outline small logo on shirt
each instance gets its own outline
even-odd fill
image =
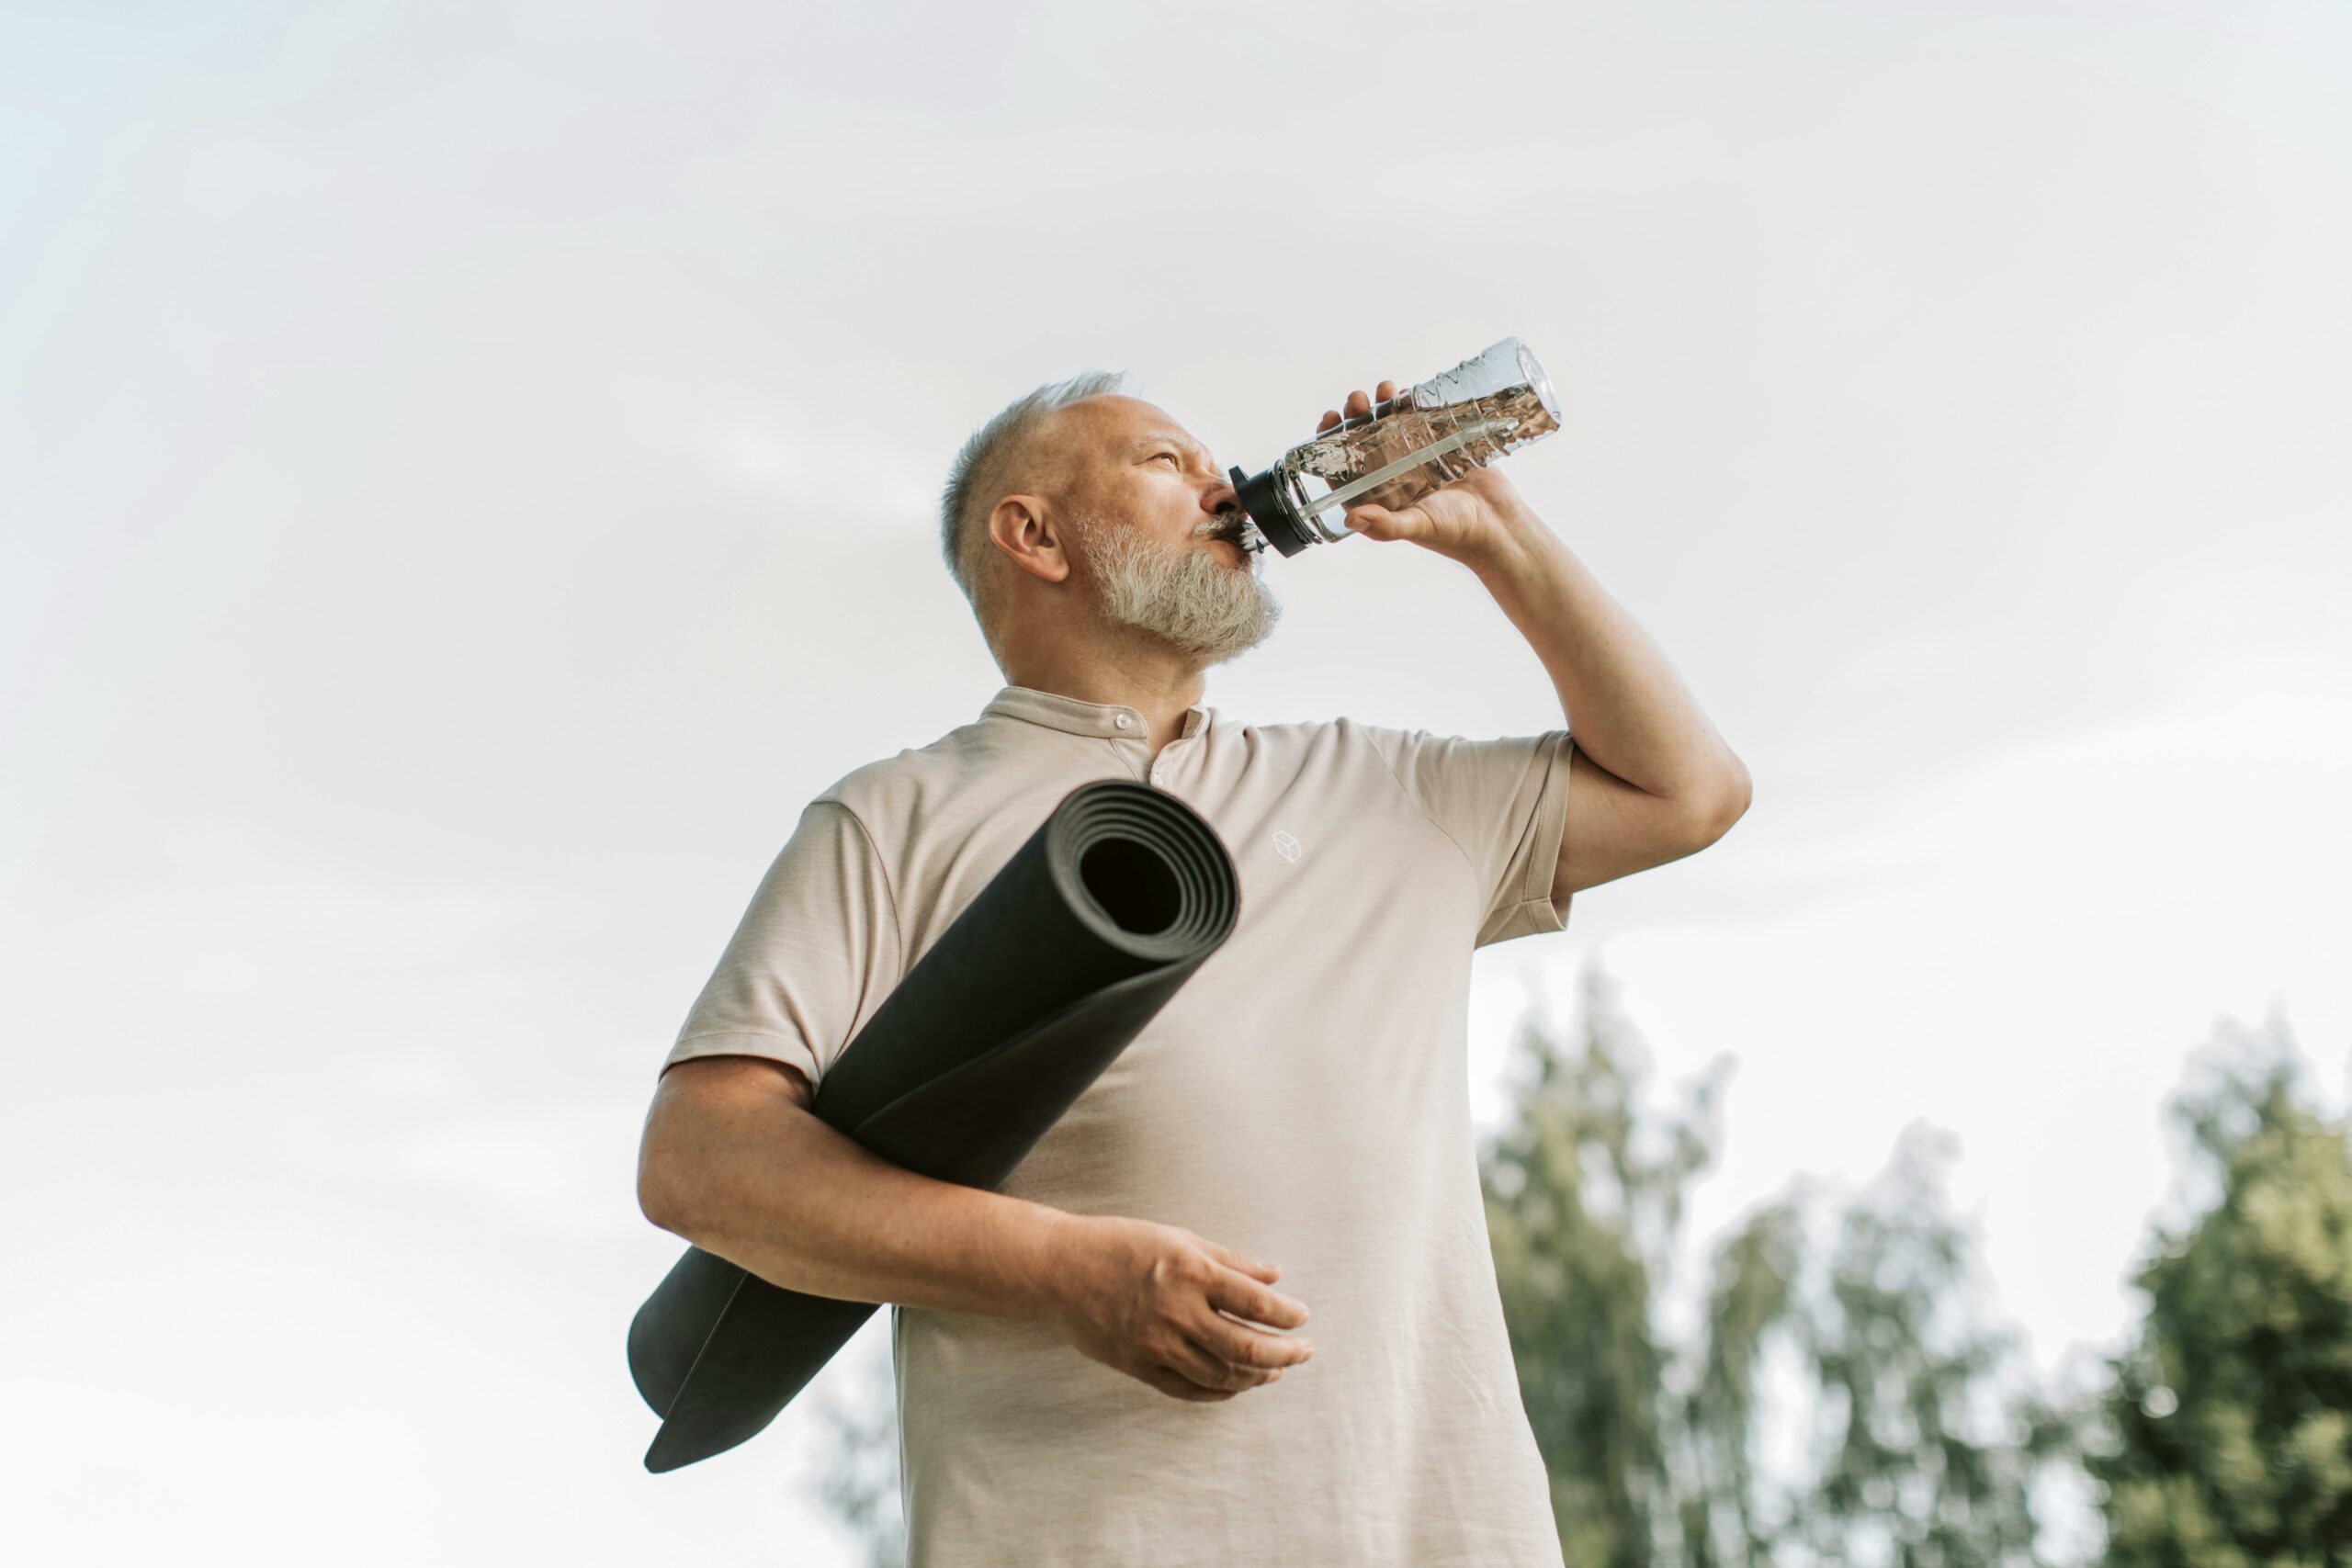
[[[1301,853],[1301,846],[1298,840],[1287,831],[1277,829],[1272,835],[1273,844],[1278,852],[1287,861],[1296,863]]]

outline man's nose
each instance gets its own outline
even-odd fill
[[[1239,504],[1238,488],[1227,479],[1220,479],[1212,485],[1204,496],[1203,507],[1213,514],[1222,514],[1237,510]]]

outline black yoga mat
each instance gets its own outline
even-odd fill
[[[1239,884],[1228,851],[1207,822],[1178,797],[1136,782],[1098,779],[1073,789],[912,967],[831,1067],[811,1103],[812,1112],[872,1152],[918,1174],[993,1190],[1235,928]],[[878,1305],[786,1291],[700,1248],[689,1249],[633,1318],[628,1354],[637,1388],[664,1422],[644,1459],[648,1471],[669,1472],[734,1447],[760,1432],[852,1337]]]

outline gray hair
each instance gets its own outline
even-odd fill
[[[989,541],[984,518],[1001,496],[993,492],[1009,476],[1005,466],[1047,414],[1082,399],[1104,393],[1130,395],[1128,372],[1090,371],[1037,388],[1007,406],[969,436],[950,466],[940,508],[941,550],[952,578],[986,625],[980,597]]]

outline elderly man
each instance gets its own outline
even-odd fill
[[[956,459],[942,508],[943,550],[1007,682],[969,725],[849,773],[806,807],[664,1061],[640,1152],[640,1204],[652,1222],[787,1289],[891,1305],[911,1568],[1159,1565],[1556,1568],[1562,1559],[1546,1474],[1521,1403],[1488,1247],[1466,1100],[1466,996],[1475,947],[1563,928],[1574,892],[1692,853],[1722,836],[1748,805],[1748,776],[1655,646],[1494,468],[1472,473],[1397,513],[1362,505],[1348,521],[1372,540],[1407,540],[1471,568],[1548,670],[1573,729],[1474,741],[1350,721],[1242,724],[1203,704],[1204,671],[1264,641],[1279,616],[1218,464],[1174,419],[1097,373],[1036,389],[983,425]],[[1148,782],[1193,806],[1229,846],[1243,890],[1238,927],[995,1193],[919,1177],[872,1155],[808,1111],[831,1066],[906,972],[1068,793],[1102,776]]]

